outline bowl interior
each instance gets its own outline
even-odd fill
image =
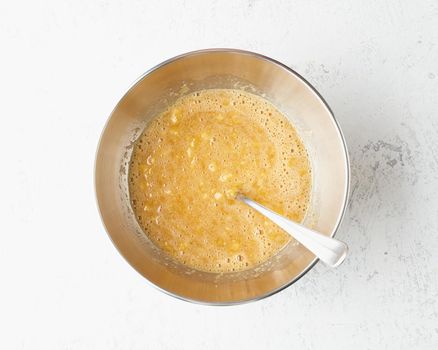
[[[311,203],[304,224],[330,236],[334,235],[344,212],[348,191],[348,160],[343,138],[330,110],[313,88],[294,72],[277,62],[256,54],[234,50],[206,50],[187,54],[168,61],[148,72],[128,91],[113,111],[103,132],[97,153],[95,179],[97,200],[104,225],[115,245],[128,262],[140,273],[159,288],[177,297],[199,302],[223,304],[236,303],[257,299],[269,295],[295,281],[311,268],[316,261],[315,256],[297,243],[291,243],[268,262],[253,269],[242,272],[223,274],[208,273],[190,269],[172,260],[153,245],[141,230],[130,207],[127,176],[133,144],[149,121],[170,103],[185,94],[202,89],[215,88],[229,88],[240,89],[260,95],[268,99],[292,121],[303,141],[311,158],[313,178]]]

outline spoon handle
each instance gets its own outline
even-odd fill
[[[314,254],[322,261],[326,264],[332,267],[339,266],[344,260],[347,254],[348,246],[343,242],[307,228],[290,220],[263,206],[251,199],[243,195],[239,194],[237,198],[263,215],[272,221],[289,234]]]

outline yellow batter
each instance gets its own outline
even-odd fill
[[[265,261],[275,254],[289,241],[290,237],[273,223],[239,201],[234,200],[236,192],[240,192],[295,221],[302,221],[308,205],[311,186],[311,170],[306,150],[292,125],[271,103],[255,95],[238,90],[218,89],[200,91],[183,97],[151,122],[134,146],[129,175],[131,203],[139,223],[151,240],[175,259],[188,266],[201,270],[213,272],[229,272],[247,269]]]

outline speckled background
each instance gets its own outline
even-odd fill
[[[0,349],[438,349],[438,1],[155,1],[1,1],[0,6],[1,185],[0,218]],[[235,307],[205,307],[174,300],[150,287],[119,255],[106,235],[98,217],[93,190],[93,162],[99,134],[110,111],[129,85],[148,68],[174,55],[206,47],[232,47],[258,51],[290,65],[313,83],[330,104],[345,134],[351,158],[352,176],[350,206],[338,237],[350,244],[350,255],[342,267],[332,270],[320,264],[293,286],[266,300]]]

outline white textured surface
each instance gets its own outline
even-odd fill
[[[438,3],[434,1],[172,1],[0,1],[1,190],[0,211],[0,349],[7,349],[329,349],[438,349]],[[104,232],[95,206],[92,181],[94,156],[99,134],[113,106],[135,78],[152,66],[176,54],[205,47],[234,47],[258,51],[288,64],[309,79],[327,99],[345,132],[352,163],[352,194],[348,212],[338,236],[352,247],[348,261],[333,271],[320,264],[295,285],[264,301],[236,307],[210,307],[194,305],[173,299],[153,289],[121,258]]]

